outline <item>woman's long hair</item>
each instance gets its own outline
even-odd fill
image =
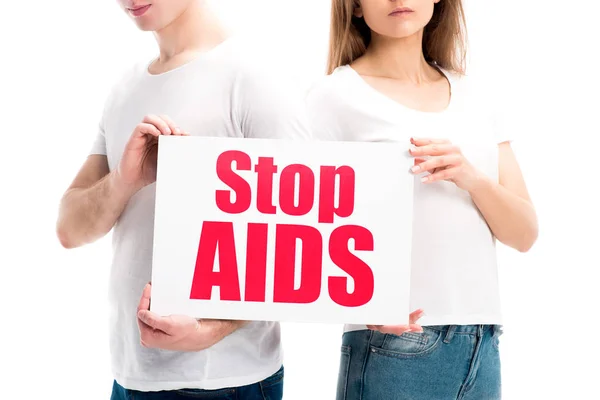
[[[424,30],[423,39],[423,53],[427,62],[436,64],[442,68],[461,74],[465,74],[466,50],[466,25],[462,0],[442,0],[435,4],[433,16]],[[329,74],[338,67],[352,62],[364,54],[371,40],[371,31],[363,18],[358,18],[353,15],[355,8],[359,6],[358,0],[332,0],[330,39],[327,72]]]

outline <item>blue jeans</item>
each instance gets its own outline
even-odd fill
[[[471,325],[453,326],[426,326],[423,333],[406,333],[400,336],[368,330],[345,332],[342,340],[341,357],[336,400],[496,400],[501,398],[501,366],[498,346],[502,328],[497,325]]]
[[[279,371],[264,380],[257,383],[245,386],[232,388],[226,388],[215,390],[187,389],[153,392],[142,392],[133,390],[125,389],[115,381],[113,385],[111,400],[182,400],[186,399],[221,400],[281,400],[283,396],[283,386],[284,370],[282,366]]]

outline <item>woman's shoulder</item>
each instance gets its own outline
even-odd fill
[[[484,110],[493,107],[500,92],[501,80],[489,75],[483,74],[480,72],[476,73],[468,72],[465,73],[452,71],[453,70],[439,68],[445,74],[451,85],[452,94],[455,101],[460,101],[461,104],[469,109],[476,108]]]
[[[492,75],[483,73],[480,71],[472,72],[474,71],[461,72],[440,68],[450,81],[456,88],[468,93],[475,95],[476,94],[480,95],[488,92],[500,82]]]

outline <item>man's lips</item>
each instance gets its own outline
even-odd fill
[[[132,8],[128,8],[129,13],[135,17],[137,17],[141,16],[146,13],[146,11],[152,6],[149,4],[147,5],[139,6]]]

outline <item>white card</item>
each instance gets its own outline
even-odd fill
[[[161,315],[184,314],[198,318],[367,324],[404,324],[408,322],[414,176],[408,172],[412,163],[407,146],[397,143],[374,143],[161,136],[159,143],[155,222],[151,309]]]

